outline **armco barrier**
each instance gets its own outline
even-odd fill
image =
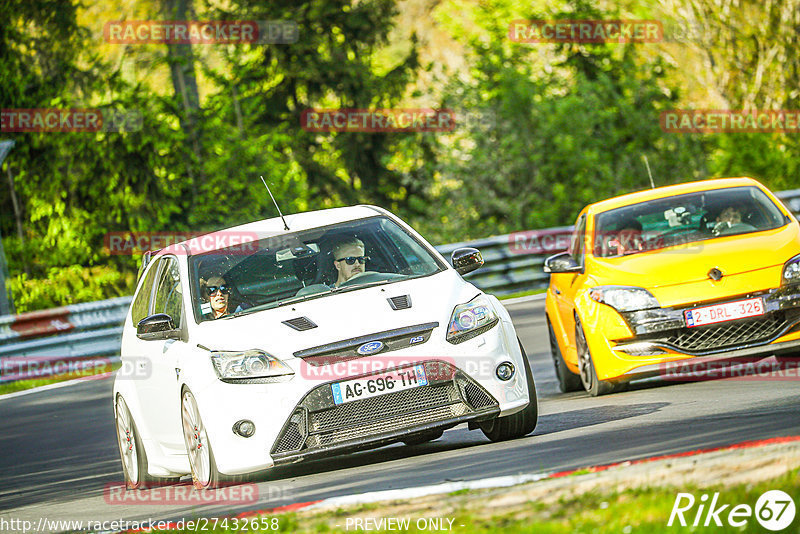
[[[119,351],[123,322],[132,297],[120,297],[103,301],[81,304],[11,316],[0,316],[0,359],[12,356],[24,356],[65,360],[99,356],[116,356]],[[549,277],[541,268],[546,257],[566,249],[572,227],[558,227],[491,237],[472,241],[438,246],[437,250],[447,258],[455,249],[468,246],[480,249],[485,262],[484,267],[465,276],[468,280],[484,291],[501,296],[521,291],[546,287]],[[800,189],[780,192],[776,194],[796,216],[800,215]],[[0,373],[0,383],[7,379]]]

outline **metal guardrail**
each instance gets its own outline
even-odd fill
[[[8,363],[13,361],[15,366],[25,358],[34,358],[38,362],[78,360],[91,357],[116,356],[119,352],[123,321],[133,297],[121,297],[113,299],[74,305],[54,309],[0,317],[0,383],[20,379]],[[456,248],[473,247],[481,250],[485,263],[484,267],[465,276],[468,280],[484,291],[501,296],[522,291],[547,287],[549,276],[541,270],[545,257],[567,249],[573,227],[557,227],[490,237],[473,241],[436,246],[437,250],[447,258]],[[800,216],[800,189],[776,193],[794,215]]]

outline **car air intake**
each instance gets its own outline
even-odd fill
[[[318,325],[306,317],[298,317],[290,320],[282,321],[282,323],[296,330],[301,331],[312,329],[317,327]]]
[[[388,298],[389,303],[393,310],[399,310],[411,308],[411,299],[409,295],[404,295],[396,297]]]

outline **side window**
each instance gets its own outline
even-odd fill
[[[134,327],[143,319],[149,315],[150,301],[155,278],[160,266],[161,260],[157,260],[151,267],[147,273],[133,301],[132,308],[132,322]]]
[[[182,290],[178,261],[173,257],[163,259],[158,278],[157,287],[154,300],[153,313],[167,313],[174,321],[176,326],[180,327],[183,319]]]
[[[575,225],[575,229],[569,251],[571,255],[579,265],[584,266],[585,247],[586,239],[585,240],[586,220],[586,216],[584,213],[578,220]]]

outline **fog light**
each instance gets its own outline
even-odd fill
[[[251,437],[255,432],[255,426],[253,422],[249,420],[240,420],[233,425],[233,432],[236,434],[246,438]]]
[[[496,375],[499,379],[503,381],[507,381],[511,379],[514,375],[515,369],[512,363],[508,362],[503,362],[497,366],[496,371]]]

